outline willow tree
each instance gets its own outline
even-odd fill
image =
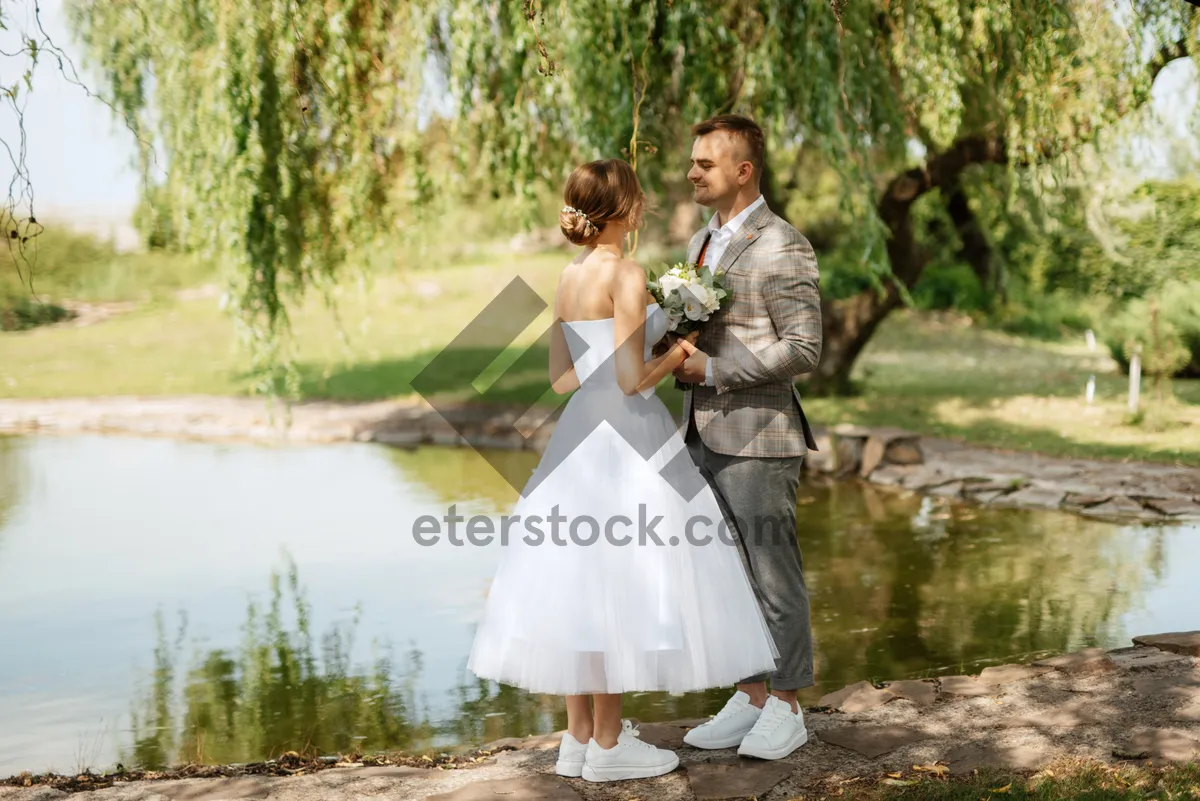
[[[286,292],[327,284],[350,255],[379,236],[402,207],[452,190],[469,171],[518,201],[559,182],[577,161],[624,153],[658,197],[670,197],[685,169],[688,124],[717,112],[738,111],[756,116],[769,132],[769,199],[782,212],[786,193],[804,194],[813,179],[796,161],[807,153],[835,172],[842,213],[854,221],[855,251],[873,282],[855,297],[825,299],[825,355],[812,380],[818,390],[844,386],[854,361],[884,316],[902,304],[928,261],[913,222],[913,206],[929,194],[944,202],[971,259],[988,259],[987,237],[971,208],[964,182],[979,165],[992,165],[1010,177],[1037,165],[1063,170],[1066,156],[1148,98],[1149,85],[1167,62],[1199,53],[1197,10],[1178,0],[1017,0],[991,4],[941,0],[336,0],[302,3],[295,0],[159,0],[152,9],[134,0],[74,0],[74,19],[118,106],[163,153],[169,177],[165,193],[175,231],[228,266],[234,282],[233,309],[268,357],[286,323]],[[421,144],[426,103],[448,91],[445,159],[433,159]]]

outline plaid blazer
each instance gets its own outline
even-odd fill
[[[714,386],[676,382],[677,387],[684,390],[683,423],[685,428],[692,414],[702,441],[715,452],[742,457],[798,457],[817,447],[793,379],[816,368],[822,351],[822,321],[818,286],[819,276],[815,254],[808,240],[764,205],[751,214],[727,247],[714,271],[725,274],[725,284],[734,296],[702,326],[696,345],[711,358]],[[709,237],[708,227],[694,234],[688,249],[688,261],[695,264]]]

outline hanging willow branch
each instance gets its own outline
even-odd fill
[[[578,162],[626,153],[650,192],[683,177],[679,158],[638,159],[652,141],[660,152],[686,153],[689,124],[724,109],[751,114],[766,128],[772,170],[802,194],[817,177],[802,165],[832,172],[855,252],[883,284],[889,280],[892,231],[881,215],[880,192],[917,163],[910,148],[919,143],[931,164],[964,141],[999,141],[1011,171],[1047,146],[1058,149],[1087,130],[1103,130],[1148,90],[1145,55],[1181,41],[1188,56],[1198,53],[1193,7],[1175,0],[1132,0],[1129,23],[1095,0],[1008,0],[1002,3],[963,3],[959,0],[406,0],[257,0],[156,0],[153,14],[143,14],[133,0],[68,0],[73,21],[117,108],[163,148],[170,171],[163,191],[184,244],[224,265],[229,277],[228,304],[255,353],[263,390],[285,389],[278,369],[288,310],[306,289],[335,283],[343,266],[361,257],[438,198],[503,197],[524,214],[535,208],[539,190],[558,187]],[[430,107],[448,87],[450,120],[431,119]]]

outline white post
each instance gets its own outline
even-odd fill
[[[1091,375],[1088,380],[1086,388],[1086,403],[1090,405],[1094,402],[1095,388],[1095,376]]]
[[[1130,414],[1136,414],[1138,409],[1140,386],[1141,371],[1140,354],[1133,353],[1130,363],[1129,408]]]
[[[1094,333],[1091,329],[1088,329],[1085,334],[1086,341],[1089,351],[1095,351],[1096,347],[1096,341]]]

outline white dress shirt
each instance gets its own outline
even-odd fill
[[[738,214],[723,225],[718,225],[719,213],[714,213],[710,219],[709,225],[710,235],[704,257],[704,264],[703,269],[711,273],[719,263],[727,247],[744,224],[747,218],[761,206],[765,205],[765,197],[760,194],[758,198]],[[706,359],[706,374],[704,385],[713,387],[712,358]]]

